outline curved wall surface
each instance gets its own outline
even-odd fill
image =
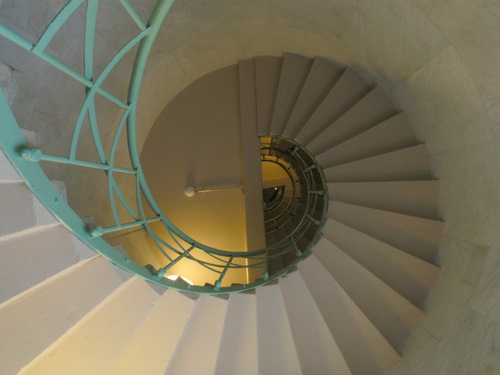
[[[139,140],[141,146],[154,121],[169,100],[195,79],[216,69],[256,55],[280,55],[284,51],[329,58],[346,66],[352,66],[365,78],[381,86],[397,106],[406,111],[418,137],[427,145],[434,174],[441,182],[440,210],[446,225],[437,261],[442,267],[440,278],[422,307],[429,313],[401,348],[404,358],[388,374],[500,374],[500,226],[499,191],[500,124],[500,0],[379,0],[302,0],[256,0],[241,2],[230,0],[177,0],[167,18],[152,56],[143,85],[140,107],[141,134]]]

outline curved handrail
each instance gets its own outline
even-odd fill
[[[275,145],[265,144],[261,144],[261,150],[264,151],[261,155],[262,162],[269,162],[280,166],[288,176],[292,185],[292,192],[289,202],[285,204],[285,207],[281,207],[281,201],[271,212],[278,210],[278,215],[265,219],[264,224],[266,225],[270,223],[274,224],[276,228],[270,231],[266,230],[266,234],[272,233],[278,230],[287,224],[288,220],[285,221],[278,225],[277,222],[283,216],[290,218],[294,216],[297,207],[293,210],[289,210],[299,197],[297,193],[296,183],[300,183],[300,179],[296,181],[290,170],[294,170],[285,159],[287,150]],[[282,154],[281,157],[266,155],[266,150],[271,150],[276,151]],[[269,216],[269,212],[265,212],[265,216]],[[307,167],[306,163],[303,167]]]
[[[24,180],[44,205],[69,229],[81,240],[114,263],[156,284],[193,293],[226,293],[247,290],[267,283],[290,271],[307,253],[319,237],[326,215],[327,198],[323,200],[323,216],[319,219],[311,217],[309,209],[317,204],[317,196],[307,196],[305,214],[294,231],[280,241],[266,248],[242,253],[222,250],[207,246],[193,239],[177,228],[165,215],[154,199],[143,173],[136,139],[137,103],[147,61],[158,32],[174,0],[158,0],[146,26],[142,21],[128,1],[120,0],[121,4],[137,25],[139,32],[114,55],[97,78],[93,77],[93,50],[98,0],[87,0],[87,9],[85,35],[85,55],[84,74],[80,74],[52,56],[45,51],[51,40],[84,0],[70,0],[55,17],[37,42],[33,44],[0,24],[0,35],[20,46],[84,85],[87,93],[76,123],[68,157],[47,154],[28,146],[3,93],[0,93],[0,114],[2,118],[0,125],[0,146]],[[97,169],[105,172],[108,179],[108,193],[116,225],[105,228],[88,226],[60,197],[39,165],[40,160]],[[167,265],[157,270],[141,266],[122,254],[101,237],[106,234],[139,226],[146,232],[168,261]],[[95,107],[95,97],[98,93],[116,105],[125,110],[114,138],[110,158],[106,157],[100,137]],[[136,45],[139,45],[130,82],[127,103],[122,101],[101,87],[104,80],[122,58]],[[163,277],[170,268],[183,259],[191,260],[219,275],[213,286],[188,285],[180,281],[169,280]],[[96,163],[77,159],[76,152],[84,118],[88,116],[100,163]],[[223,287],[222,282],[229,269],[252,268],[262,270],[262,279],[248,284]],[[138,211],[134,210],[117,184],[115,176],[118,172],[135,176]],[[116,167],[115,162],[118,140],[126,125],[128,148],[132,168]],[[297,260],[270,275],[268,265],[271,260],[290,252],[297,253]],[[132,222],[122,223],[116,210],[115,194],[132,218]],[[317,227],[308,247],[300,250],[297,245],[309,231],[312,224]],[[167,241],[155,233],[150,225],[160,221],[170,237]],[[310,170],[302,169],[307,187],[306,192],[315,190],[315,183]],[[193,255],[194,249],[199,250],[211,257],[212,261],[202,260]],[[285,140],[290,144],[314,160],[308,151],[294,141]],[[326,193],[323,172],[318,169],[325,195]],[[147,217],[145,203],[153,210],[154,215]],[[238,260],[253,260],[242,265]],[[299,161],[302,167],[307,165]]]

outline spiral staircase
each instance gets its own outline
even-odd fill
[[[172,290],[160,290],[137,277],[124,274],[100,256],[94,256],[42,208],[6,161],[2,159],[2,211],[10,213],[2,226],[1,250],[2,258],[2,302],[0,312],[4,342],[10,343],[2,352],[2,371],[6,374],[184,374],[188,373],[207,374],[379,374],[398,361],[399,355],[395,348],[425,315],[418,307],[438,274],[439,268],[432,263],[444,224],[438,218],[438,182],[432,178],[425,146],[416,142],[405,114],[398,112],[379,88],[370,86],[349,68],[341,68],[322,58],[313,59],[285,53],[283,57],[259,57],[239,62],[240,89],[242,122],[252,122],[260,135],[283,135],[304,145],[316,156],[328,183],[329,208],[322,238],[298,268],[276,284],[258,288],[254,294],[230,294],[228,299],[205,295],[194,298]]]
[[[381,374],[400,359],[397,347],[426,315],[419,307],[440,272],[434,261],[443,228],[438,212],[439,182],[433,179],[425,146],[417,141],[405,114],[396,109],[380,88],[368,84],[350,68],[341,67],[329,60],[285,53],[282,57],[262,56],[238,61],[241,123],[255,136],[285,137],[306,148],[315,156],[329,189],[321,196],[328,201],[328,211],[318,213],[312,221],[324,218],[322,235],[310,254],[285,276],[252,292],[224,294],[219,296],[189,294],[159,287],[124,271],[90,249],[76,238],[41,205],[4,156],[0,153],[0,203],[2,210],[0,232],[0,334],[2,347],[0,358],[2,374],[223,374],[345,374],[362,375]],[[278,269],[286,266],[286,259],[279,259]]]

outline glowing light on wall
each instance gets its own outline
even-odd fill
[[[194,285],[194,283],[184,277],[181,277],[177,275],[170,275],[166,277],[171,280],[176,281],[180,278],[183,281],[191,285]]]

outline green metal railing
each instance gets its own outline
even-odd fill
[[[273,188],[265,188],[264,190],[265,192],[271,190],[273,194],[271,198],[267,198],[267,201],[265,198],[264,206],[264,210],[265,214],[266,214],[273,211],[278,207],[280,206],[287,196],[286,195],[287,189],[283,186],[277,186]]]
[[[153,44],[163,22],[174,0],[158,0],[146,24],[127,0],[120,0],[120,4],[136,25],[137,32],[110,60],[98,76],[94,77],[95,65],[94,49],[99,0],[69,0],[46,28],[35,44],[6,27],[0,24],[0,36],[39,58],[42,64],[46,63],[80,84],[85,96],[75,124],[67,156],[56,155],[29,147],[4,94],[0,91],[0,147],[39,200],[69,229],[82,241],[117,265],[156,284],[192,293],[208,293],[213,294],[245,291],[268,283],[293,269],[307,254],[318,239],[325,219],[327,202],[324,177],[320,169],[303,160],[313,158],[304,148],[290,140],[285,141],[294,146],[287,157],[296,162],[296,172],[302,176],[305,193],[302,215],[295,228],[282,239],[264,249],[247,252],[225,251],[207,246],[192,239],[172,224],[159,207],[151,193],[143,173],[137,142],[137,107],[142,79]],[[73,167],[95,169],[106,176],[109,199],[114,225],[103,227],[86,224],[60,196],[40,166],[40,162],[57,163]],[[83,73],[78,72],[51,55],[47,49],[57,32],[64,26],[79,7],[86,4]],[[147,234],[149,241],[164,257],[162,266],[157,268],[139,265],[106,241],[103,237],[126,232],[137,228]],[[103,88],[103,83],[117,65],[134,47],[138,47],[128,90],[128,97],[125,102]],[[107,156],[100,134],[100,126],[96,110],[96,99],[99,95],[123,111],[114,135],[110,152]],[[207,281],[207,285],[189,285],[182,281],[173,281],[165,277],[172,268],[184,261],[189,261],[211,272],[212,279]],[[85,118],[90,122],[92,140],[98,155],[98,162],[80,159],[77,152]],[[245,285],[223,285],[228,273],[252,268],[258,276]],[[116,161],[120,137],[125,131],[131,167],[117,166]],[[129,201],[117,182],[119,175],[133,176],[136,201]],[[117,203],[122,205],[132,220],[125,222],[118,213]],[[272,263],[284,257],[289,259],[284,267],[273,268]],[[157,229],[159,225],[164,235],[160,235]],[[318,194],[307,194],[314,191]]]
[[[278,239],[286,238],[288,234],[294,231],[296,226],[301,225],[293,220],[312,218],[321,222],[325,219],[327,200],[322,196],[326,194],[326,187],[321,169],[317,167],[317,163],[314,157],[303,147],[290,139],[275,136],[270,139],[266,137],[261,137],[261,162],[269,162],[280,166],[286,173],[290,180],[289,195],[278,204],[265,212],[265,219],[266,235],[268,236],[274,233],[279,234]]]
[[[271,163],[280,166],[288,177],[289,183],[285,188],[280,196],[281,200],[264,211],[265,221],[264,220],[266,234],[270,234],[279,230],[287,224],[291,218],[295,215],[300,204],[301,192],[301,187],[305,187],[307,183],[312,186],[314,182],[307,178],[310,176],[299,173],[309,167],[309,165],[315,163],[314,159],[304,158],[295,158],[291,156],[294,146],[293,144],[287,143],[292,146],[292,150],[279,142],[283,139],[277,140],[275,137],[272,142],[266,143],[261,143],[261,159],[263,163]]]

